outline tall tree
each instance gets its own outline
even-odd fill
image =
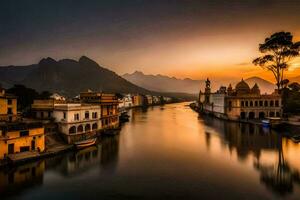
[[[272,72],[276,80],[276,83],[278,90],[282,89],[284,84],[284,71],[289,68],[289,61],[293,58],[299,56],[300,46],[300,42],[293,42],[293,35],[289,32],[278,32],[271,35],[270,37],[266,38],[263,44],[259,44],[259,50],[263,55],[253,60],[253,64],[261,67]]]

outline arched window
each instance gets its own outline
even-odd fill
[[[275,113],[274,112],[270,112],[269,115],[269,117],[274,117],[275,115]]]
[[[76,128],[77,127],[73,126],[69,128],[69,134],[73,134],[76,133]]]
[[[278,107],[279,105],[279,101],[277,99],[275,102],[275,106]]]
[[[250,107],[253,107],[253,101],[250,101]]]
[[[85,130],[86,132],[91,130],[91,128],[90,124],[86,124],[85,126]]]
[[[274,105],[274,101],[272,99],[270,102],[270,106],[273,107]]]
[[[83,126],[81,125],[80,124],[77,128],[77,132],[83,132]]]
[[[248,107],[248,101],[245,102],[246,107]]]
[[[92,126],[92,130],[97,130],[98,128],[98,124],[96,123],[95,122]]]
[[[265,107],[269,106],[268,105],[268,101],[265,101],[264,104]]]

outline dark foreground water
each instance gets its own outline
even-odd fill
[[[274,132],[253,126],[227,122],[210,118],[201,118],[184,103],[150,108],[132,110],[131,121],[123,126],[119,135],[112,137],[103,138],[99,145],[77,152],[68,153],[44,160],[27,164],[13,169],[0,170],[0,199],[40,199],[44,200],[73,199],[237,199],[300,199],[300,144],[296,144]]]

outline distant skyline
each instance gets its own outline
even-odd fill
[[[295,40],[300,40],[300,0],[264,0],[234,0],[230,1],[216,0],[172,0],[168,1],[148,0],[134,0],[126,1],[122,0],[98,1],[53,0],[45,1],[32,0],[24,1],[11,0],[0,3],[0,66],[13,65],[24,65],[36,63],[43,57],[51,57],[55,59],[70,58],[77,59],[81,56],[85,55],[95,60],[101,65],[110,69],[121,75],[125,73],[131,73],[137,70],[149,74],[160,74],[182,78],[202,79],[208,76],[224,80],[237,79],[242,77],[259,76],[272,81],[272,75],[251,64],[252,59],[259,56],[258,44],[271,34],[278,31],[291,31]],[[291,70],[286,74],[290,77],[300,75],[300,58],[292,62]]]

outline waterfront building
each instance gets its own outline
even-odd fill
[[[119,102],[118,107],[121,108],[129,108],[133,106],[132,96],[131,94],[127,94],[125,95],[124,95],[122,99],[119,99]]]
[[[61,100],[57,100],[53,98],[50,99],[34,100],[33,104],[31,105],[31,109],[33,117],[37,119],[46,120],[53,119],[53,111],[56,105],[63,104],[67,102]]]
[[[218,117],[233,120],[245,120],[262,119],[268,117],[276,117],[280,118],[282,115],[282,110],[281,97],[276,90],[271,94],[261,94],[260,90],[258,85],[256,83],[252,88],[242,79],[233,89],[230,84],[228,88],[221,86],[219,90],[213,93],[210,87],[210,82],[207,78],[205,91],[203,94],[200,90],[199,97],[199,104],[200,110],[204,112],[211,113]]]
[[[14,96],[10,94],[7,94],[5,90],[0,85],[0,121],[10,121],[8,122],[16,121],[17,119],[17,98]]]
[[[45,149],[45,142],[44,129],[41,123],[27,123],[14,122],[10,123],[4,123],[0,124],[0,160],[12,155],[23,152],[43,152]]]
[[[113,129],[118,127],[119,125],[119,117],[118,106],[119,102],[117,96],[114,94],[101,93],[97,92],[87,91],[88,92],[84,92],[80,93],[80,100],[85,103],[99,105],[101,106],[101,113],[102,129]]]
[[[144,104],[144,97],[143,96],[139,94],[135,94],[134,96],[133,94],[132,101],[133,101],[133,105],[134,107],[143,106]]]
[[[158,96],[153,96],[153,104],[156,105],[160,104],[161,102],[161,98]]]
[[[152,95],[146,95],[147,105],[153,105],[153,99]]]
[[[101,106],[97,105],[76,103],[68,103],[66,104],[61,104],[55,105],[53,112],[53,117],[58,125],[58,130],[63,136],[63,137],[68,144],[74,144],[72,143],[92,138],[102,129],[101,116]]]

